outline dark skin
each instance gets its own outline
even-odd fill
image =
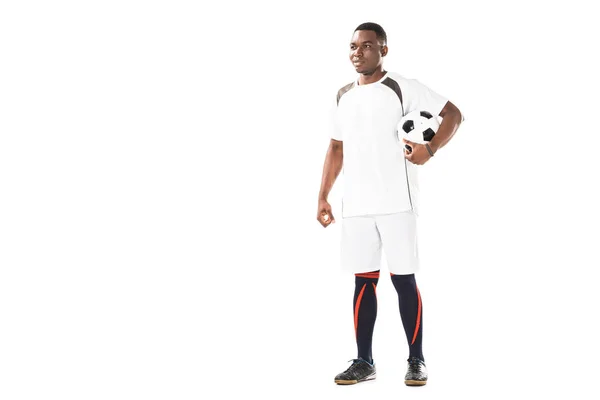
[[[374,31],[355,31],[349,47],[349,58],[356,71],[359,75],[359,85],[369,84],[377,81],[382,78],[385,73],[383,69],[383,58],[388,54],[388,46],[380,39],[378,39]]]
[[[452,103],[449,100],[439,114],[443,119],[441,124],[432,140],[428,143],[431,149],[434,154],[441,148],[445,146],[455,134],[462,121],[462,115],[459,109]],[[423,165],[432,157],[427,150],[425,144],[420,144],[409,141],[403,138],[403,142],[412,148],[412,151],[405,148],[405,158],[414,164],[419,165]]]
[[[359,75],[358,84],[363,85],[379,81],[387,73],[383,68],[383,58],[388,54],[388,47],[382,40],[377,37],[375,31],[355,31],[351,40],[349,58],[356,71]],[[325,160],[321,185],[319,193],[317,219],[322,226],[326,227],[335,222],[331,207],[327,199],[335,181],[342,168],[343,162],[343,142],[331,139]],[[448,143],[454,135],[462,121],[462,115],[460,111],[455,105],[448,101],[440,113],[443,120],[435,136],[428,144],[434,154]],[[404,143],[410,147],[411,151],[405,148],[404,153],[406,159],[410,162],[417,165],[423,165],[432,157],[424,144],[419,144],[403,139]]]
[[[319,194],[317,219],[324,228],[335,222],[331,207],[327,200],[328,195],[332,187],[342,168],[343,162],[343,142],[331,139],[329,147],[326,156],[323,170],[323,174],[321,186]]]

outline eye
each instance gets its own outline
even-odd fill
[[[367,48],[371,48],[371,45],[368,44],[364,46]]]
[[[350,47],[351,50],[355,50],[356,48],[356,46],[352,45]]]

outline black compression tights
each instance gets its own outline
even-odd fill
[[[376,287],[379,279],[379,271],[355,274],[355,288],[353,305],[354,315],[354,325],[359,357],[372,363],[372,340],[377,311]],[[422,319],[423,312],[421,299],[414,274],[406,275],[391,275],[391,279],[398,294],[400,313],[409,347],[410,357],[417,357],[424,360],[422,352],[422,332],[423,328]]]

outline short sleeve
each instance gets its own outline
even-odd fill
[[[433,116],[438,116],[448,101],[448,99],[432,90],[417,80],[413,79],[410,79],[405,81],[403,86],[401,87],[404,97],[404,114],[417,110],[429,111]]]
[[[329,131],[330,133],[330,138],[339,141],[343,141],[342,133],[338,121],[338,113],[337,115],[338,108],[338,104],[337,99],[334,99],[331,106],[330,113],[329,121],[330,127]]]

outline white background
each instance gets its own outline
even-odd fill
[[[598,289],[598,102],[597,22],[589,2],[466,1],[362,2],[348,1],[256,2],[108,1],[96,2],[2,2],[0,14],[0,399],[91,399],[308,398],[497,398],[551,395],[598,397]],[[353,278],[339,271],[340,187],[335,185],[330,197],[338,223],[324,230],[315,219],[322,168],[328,142],[327,113],[337,89],[356,78],[346,52],[354,27],[367,20],[379,23],[387,30],[390,50],[384,68],[421,81],[455,103],[467,117],[454,139],[421,169],[422,207],[419,225],[423,271],[417,277],[424,303],[424,351],[430,374],[429,385],[416,389],[403,386],[407,351],[395,293],[384,265],[378,289],[379,309],[373,348],[379,379],[351,387],[337,387],[332,380],[356,356],[352,315]]]

